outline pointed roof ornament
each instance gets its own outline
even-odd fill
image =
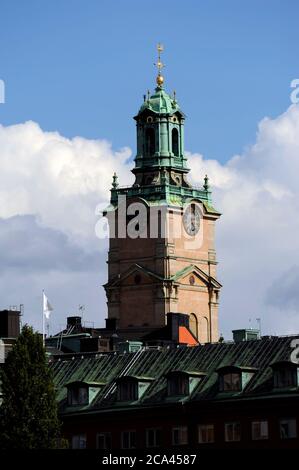
[[[114,172],[112,186],[113,189],[117,189],[119,185],[118,181],[118,177],[116,173],[117,172]]]
[[[205,191],[209,191],[210,190],[209,179],[207,175],[205,175],[203,188],[204,188]]]
[[[164,78],[161,73],[162,68],[165,66],[162,62],[161,59],[161,54],[164,50],[164,46],[163,45],[159,43],[157,46],[158,55],[158,59],[157,63],[153,64],[157,67],[158,71],[158,74],[156,80],[157,84],[159,88],[162,88],[164,82]]]

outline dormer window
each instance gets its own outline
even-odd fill
[[[183,374],[172,374],[172,376],[168,378],[167,385],[167,395],[170,396],[182,396],[189,395],[189,379],[187,375]]]
[[[131,401],[136,401],[140,399],[143,395],[151,383],[155,379],[147,377],[127,376],[123,377],[119,377],[117,381],[117,397],[118,401],[124,402]]]
[[[241,380],[241,373],[227,373],[222,375],[221,380],[221,391],[239,391],[242,389]]]
[[[290,361],[281,361],[272,364],[271,366],[273,370],[273,386],[277,389],[298,387],[298,365]]]
[[[76,406],[80,405],[82,406],[90,404],[93,399],[97,394],[99,390],[105,383],[95,382],[73,381],[66,384],[67,390],[67,404],[70,406]]]
[[[187,371],[181,371],[175,370],[170,372],[166,375],[167,379],[167,397],[184,396],[188,396],[193,391],[195,387],[199,382],[205,375],[203,372]]]
[[[256,369],[251,367],[229,366],[225,366],[218,369],[217,371],[219,375],[219,392],[239,392],[243,390],[250,380],[256,371]]]
[[[121,401],[133,401],[138,400],[138,382],[135,380],[123,380],[119,382],[117,391],[118,393],[118,400]]]
[[[83,405],[88,404],[88,389],[85,385],[80,387],[73,387],[68,389],[68,404],[71,405]]]

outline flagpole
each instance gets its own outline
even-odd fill
[[[42,331],[43,345],[45,348],[45,320],[44,316],[45,318],[44,311],[44,290],[43,288],[42,295]]]

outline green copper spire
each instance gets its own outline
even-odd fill
[[[137,114],[134,118],[136,122],[137,138],[137,150],[135,160],[135,167],[131,170],[135,176],[135,180],[132,186],[128,188],[119,188],[116,174],[114,174],[111,192],[111,205],[116,206],[118,195],[123,194],[129,197],[143,198],[148,204],[153,205],[163,202],[172,205],[181,205],[190,200],[197,200],[203,203],[206,211],[212,214],[218,214],[216,210],[212,207],[211,192],[208,177],[205,177],[203,186],[199,188],[192,187],[187,178],[188,170],[184,147],[184,132],[185,116],[177,100],[176,93],[168,94],[164,87],[164,78],[161,72],[164,66],[161,60],[161,54],[164,46],[158,44],[158,59],[156,63],[158,70],[155,90],[144,95],[142,104]]]

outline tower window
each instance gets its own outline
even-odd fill
[[[147,156],[153,155],[155,152],[155,132],[153,128],[147,128],[146,131],[146,140],[145,144],[146,144],[145,152]]]
[[[178,131],[175,127],[172,131],[172,151],[175,156],[178,156],[179,154],[179,146]]]
[[[193,313],[191,313],[189,317],[189,327],[191,331],[196,338],[198,338],[198,321],[196,315]],[[190,279],[190,283],[192,285],[193,285],[195,281],[195,278],[193,283]]]

